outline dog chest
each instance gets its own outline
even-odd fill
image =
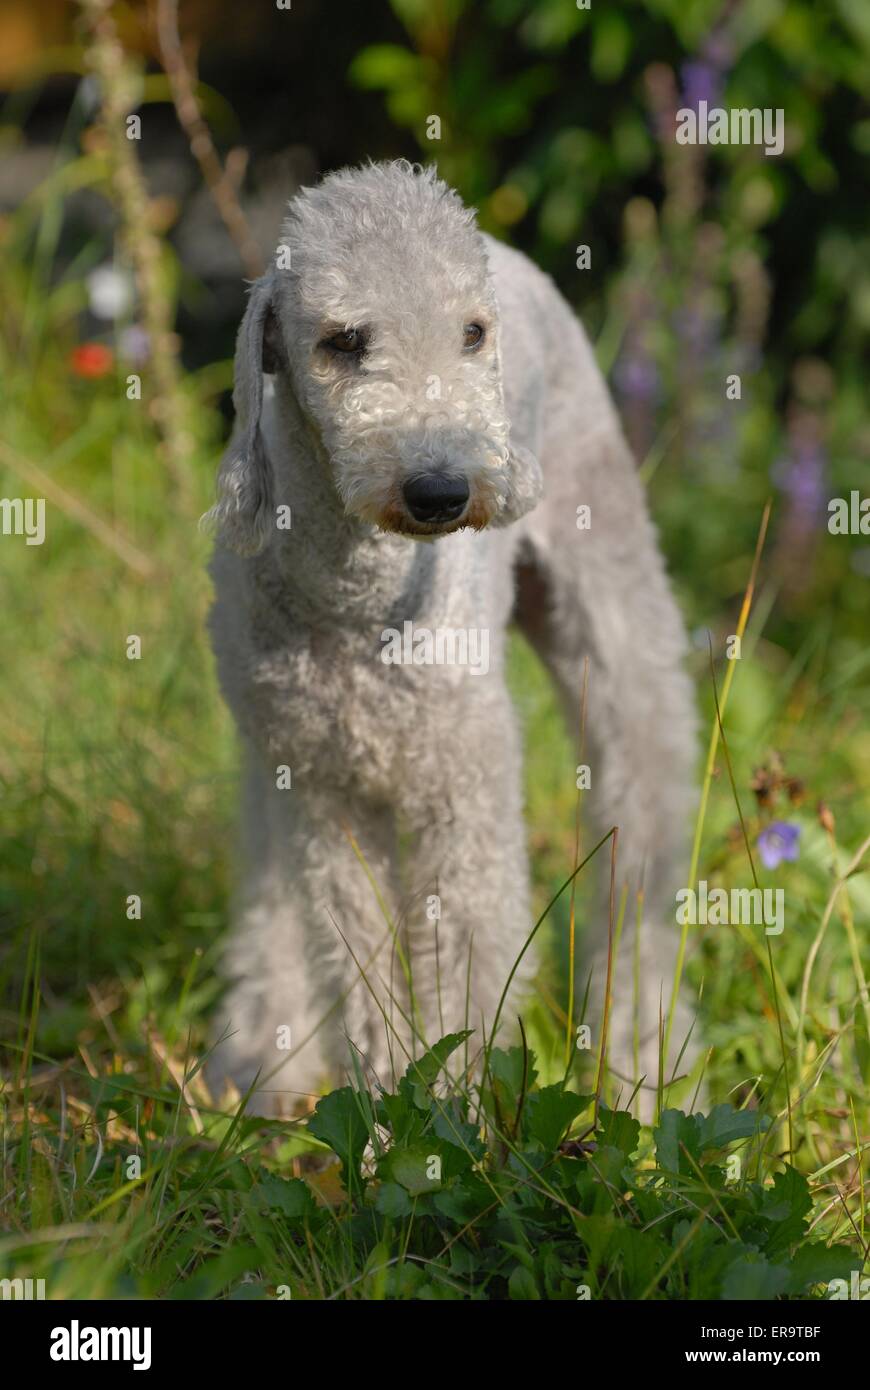
[[[251,668],[248,694],[237,713],[250,712],[249,732],[276,762],[290,766],[296,784],[344,786],[389,799],[392,790],[430,750],[430,741],[463,717],[470,704],[485,700],[496,683],[501,687],[501,673],[491,669],[487,636],[457,638],[456,633],[409,631],[402,626],[386,642],[364,643],[339,634],[311,635],[262,656]]]

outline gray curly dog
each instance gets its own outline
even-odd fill
[[[237,424],[219,475],[211,627],[220,680],[245,744],[244,877],[229,957],[230,990],[222,1007],[210,1076],[253,1088],[252,1108],[272,1114],[307,1107],[325,1084],[358,1071],[386,1085],[441,1034],[469,1026],[477,1054],[493,1028],[503,987],[532,927],[523,809],[521,737],[504,679],[506,629],[515,620],[551,674],[575,734],[585,671],[590,799],[597,836],[618,825],[617,887],[629,891],[624,937],[613,971],[607,1058],[632,1090],[636,1025],[647,1097],[658,1075],[660,997],[667,1008],[678,939],[674,907],[692,798],[695,722],[690,684],[680,665],[686,644],[631,455],[585,334],[552,282],[521,254],[480,233],[471,212],[435,172],[400,161],[337,172],[292,199],[274,265],[251,289],[234,363]],[[586,968],[599,1014],[607,966],[609,841],[599,853],[605,889],[587,937]],[[524,955],[502,1013],[507,1033],[534,979],[533,948]],[[633,988],[633,902],[643,884],[639,999]],[[678,1004],[674,1037],[683,1041],[692,1015]]]

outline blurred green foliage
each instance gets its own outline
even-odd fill
[[[867,8],[857,0],[821,5],[802,0],[633,0],[581,9],[566,0],[392,0],[392,7],[408,33],[408,45],[374,42],[358,53],[349,76],[360,88],[383,90],[392,121],[412,132],[424,157],[436,157],[444,175],[477,204],[490,230],[513,229],[525,247],[557,274],[572,270],[572,241],[580,235],[597,249],[593,285],[620,261],[619,219],[626,199],[639,191],[661,202],[661,134],[651,116],[649,84],[668,70],[685,96],[704,89],[727,106],[783,108],[789,132],[782,158],[765,158],[757,148],[712,146],[705,212],[714,213],[730,237],[751,240],[775,253],[779,273],[789,279],[790,299],[781,306],[784,339],[801,350],[820,348],[830,338],[849,348],[870,325],[870,265],[861,195],[870,138],[866,107],[870,34]],[[426,120],[431,113],[442,116],[441,139],[427,139]]]
[[[870,12],[856,0],[821,5],[797,0],[626,0],[620,6],[529,0],[391,0],[407,44],[372,42],[356,56],[348,76],[360,88],[382,92],[391,118],[479,210],[483,227],[530,252],[581,310],[613,382],[632,443],[652,487],[654,507],[668,534],[668,554],[694,623],[707,627],[722,600],[739,596],[765,498],[775,494],[773,575],[778,598],[769,635],[788,646],[800,643],[808,615],[838,605],[834,660],[857,660],[865,640],[870,549],[861,537],[825,540],[826,502],[860,485],[870,458],[862,353],[870,326],[870,241],[862,199],[870,137],[865,97],[870,60]],[[673,112],[702,98],[710,105],[783,109],[786,149],[774,158],[755,145],[676,146]],[[726,381],[735,372],[741,379],[740,401],[726,398]],[[578,269],[578,246],[589,246],[589,269]],[[431,116],[442,118],[434,140]]]

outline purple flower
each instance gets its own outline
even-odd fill
[[[782,821],[773,821],[758,836],[757,846],[762,862],[767,869],[774,870],[783,861],[793,862],[798,859],[799,849],[800,825]]]
[[[699,354],[712,345],[711,323],[710,318],[694,307],[679,309],[674,316],[674,325],[681,340],[694,356]]]
[[[732,65],[734,57],[733,44],[725,33],[720,29],[712,31],[702,48],[702,55],[705,61],[712,65],[718,72],[728,72]]]
[[[135,365],[143,365],[148,361],[150,354],[150,342],[148,333],[141,325],[134,323],[127,326],[121,331],[119,343],[120,351],[125,360]]]
[[[771,471],[772,480],[788,496],[793,510],[804,525],[811,526],[824,514],[827,491],[825,484],[826,460],[824,452],[814,440],[795,438],[790,456],[779,460]]]
[[[627,353],[619,359],[614,372],[614,381],[620,393],[631,400],[648,401],[657,399],[659,391],[659,378],[655,364],[641,352]]]
[[[686,107],[697,110],[700,102],[705,101],[709,107],[717,106],[722,92],[721,79],[715,67],[705,61],[687,61],[681,69],[683,96]]]

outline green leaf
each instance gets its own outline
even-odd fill
[[[414,1146],[391,1149],[378,1166],[379,1175],[383,1174],[414,1196],[438,1192],[444,1183],[443,1162],[438,1145],[434,1148],[424,1143]],[[436,1172],[439,1176],[429,1176]]]
[[[618,1224],[612,1214],[599,1214],[590,1216],[581,1223],[578,1232],[584,1250],[589,1271],[593,1274],[593,1294],[596,1294],[595,1284],[600,1273],[602,1278],[606,1277],[607,1271],[606,1253]]]
[[[486,1154],[486,1146],[481,1137],[479,1127],[467,1121],[463,1118],[468,1108],[456,1097],[449,1097],[443,1101],[433,1101],[430,1107],[431,1124],[433,1132],[446,1143],[467,1153],[476,1161]]]
[[[400,1218],[410,1214],[413,1209],[413,1204],[406,1190],[396,1182],[386,1181],[380,1184],[375,1201],[376,1210],[385,1217]]]
[[[406,1301],[415,1300],[424,1296],[422,1292],[427,1283],[425,1272],[415,1262],[403,1261],[388,1269],[385,1290],[386,1296],[393,1300]]]
[[[727,1241],[719,1227],[709,1222],[693,1229],[696,1217],[678,1220],[671,1231],[670,1241],[672,1251],[682,1247],[682,1252],[676,1265],[672,1267],[671,1274],[680,1289],[680,1297],[690,1301],[719,1298],[724,1274],[740,1255],[755,1255],[755,1248],[744,1242]],[[649,1214],[644,1214],[647,1220],[651,1219]]]
[[[269,1208],[278,1210],[285,1216],[294,1221],[300,1221],[315,1214],[317,1210],[316,1203],[308,1186],[300,1179],[292,1179],[286,1180],[271,1174],[262,1178],[254,1194],[264,1200]]]
[[[694,1170],[682,1148],[699,1163],[704,1150],[721,1148],[736,1140],[755,1136],[768,1127],[770,1122],[757,1111],[749,1110],[738,1111],[726,1103],[715,1107],[708,1116],[700,1113],[687,1116],[680,1111],[671,1109],[663,1111],[659,1125],[654,1131],[659,1166],[669,1171],[690,1173]]]
[[[509,1280],[509,1298],[513,1301],[540,1301],[540,1296],[534,1276],[528,1269],[518,1264],[511,1273]]]
[[[812,1199],[806,1178],[791,1166],[786,1164],[784,1171],[775,1175],[772,1188],[765,1189],[762,1197],[760,1213],[765,1223],[769,1223],[767,1238],[762,1241],[765,1254],[771,1259],[788,1253],[791,1247],[803,1238],[806,1226],[805,1218],[812,1208]]]
[[[698,1115],[688,1116],[675,1109],[667,1109],[662,1112],[659,1124],[654,1130],[657,1160],[659,1167],[669,1172],[675,1173],[692,1171],[683,1151],[683,1146],[696,1160],[700,1159],[699,1130],[703,1117]]]
[[[596,11],[596,21],[593,28],[590,62],[594,77],[600,82],[612,82],[621,76],[631,50],[631,31],[625,18],[615,10]]]
[[[356,55],[349,68],[349,78],[356,86],[366,89],[387,89],[422,81],[424,68],[421,58],[410,50],[399,45],[389,44],[375,44],[369,46]]]
[[[412,1096],[414,1105],[421,1109],[427,1109],[431,1099],[429,1088],[435,1081],[448,1059],[462,1044],[471,1035],[473,1030],[464,1030],[444,1037],[420,1058],[411,1061],[399,1085],[400,1094]]]
[[[480,1216],[495,1204],[492,1189],[476,1174],[467,1174],[461,1182],[456,1182],[449,1187],[436,1192],[433,1198],[433,1205],[443,1216],[459,1225],[465,1225],[472,1221],[476,1222]],[[494,1220],[495,1210],[489,1218]]]
[[[715,1107],[706,1118],[702,1115],[697,1117],[701,1122],[699,1133],[700,1151],[711,1148],[720,1148],[736,1140],[756,1136],[770,1127],[770,1121],[756,1110],[736,1110],[728,1104],[722,1104]]]
[[[549,1301],[563,1298],[566,1281],[566,1266],[563,1249],[552,1244],[545,1244],[539,1252],[538,1262],[539,1274],[543,1281],[545,1298]],[[574,1284],[569,1282],[571,1299],[575,1299]]]
[[[617,1262],[620,1269],[620,1298],[625,1299],[638,1298],[662,1268],[665,1261],[665,1245],[656,1231],[646,1232],[635,1229],[623,1221],[613,1231],[608,1249],[608,1264]]]
[[[617,1208],[624,1217],[625,1209],[619,1198],[628,1186],[625,1157],[621,1150],[601,1145],[588,1158],[587,1162],[576,1164],[577,1174],[575,1182],[578,1193],[581,1210],[589,1214],[609,1212]]]
[[[507,1240],[502,1240],[500,1243],[503,1249],[514,1256],[523,1267],[533,1273],[535,1266],[535,1257],[532,1252],[523,1245]]]
[[[783,1171],[775,1175],[772,1188],[765,1189],[761,1207],[763,1213],[769,1220],[782,1221],[791,1215],[802,1218],[808,1214],[812,1207],[812,1199],[806,1177],[790,1165],[786,1164]]]
[[[394,1267],[390,1250],[386,1243],[378,1243],[371,1251],[365,1263],[362,1287],[366,1299],[372,1301],[379,1301],[384,1298],[391,1271]]]
[[[602,1105],[600,1113],[597,1133],[601,1144],[618,1149],[628,1161],[636,1151],[640,1133],[640,1123],[627,1111],[613,1111]]]
[[[860,1257],[855,1251],[843,1245],[827,1246],[822,1242],[808,1242],[798,1248],[789,1263],[789,1281],[787,1292],[798,1296],[817,1283],[827,1283],[836,1278],[850,1280],[851,1272],[860,1265]]]
[[[493,1048],[490,1054],[489,1065],[493,1078],[500,1083],[513,1102],[518,1098],[522,1086],[525,1060],[523,1047],[515,1046],[509,1049]],[[533,1066],[533,1060],[530,1054],[527,1081],[527,1090],[537,1074]]]
[[[380,1097],[375,1107],[378,1122],[391,1131],[394,1143],[407,1143],[421,1137],[427,1124],[427,1116],[415,1105],[410,1086],[406,1085],[397,1095],[384,1094]]]
[[[525,1089],[527,1095],[532,1089],[537,1078],[533,1052],[525,1055],[522,1047],[516,1046],[509,1049],[494,1048],[490,1053],[489,1068],[492,1089],[485,1088],[484,1095],[487,1101],[500,1116],[503,1123],[512,1124],[523,1091],[524,1077],[524,1068],[526,1068]]]
[[[334,1091],[320,1100],[308,1122],[308,1130],[316,1138],[329,1145],[340,1159],[342,1183],[349,1194],[358,1195],[364,1186],[360,1172],[360,1162],[369,1138],[369,1126],[363,1107],[369,1103],[367,1097],[349,1086]]]
[[[527,1098],[523,1120],[523,1130],[528,1137],[538,1142],[548,1154],[554,1152],[571,1123],[587,1106],[591,1099],[565,1090],[561,1084],[555,1084],[533,1092]]]
[[[726,1301],[747,1300],[771,1300],[787,1291],[790,1280],[789,1270],[786,1266],[769,1264],[762,1256],[745,1255],[737,1259],[728,1269],[723,1280],[721,1298]]]
[[[257,1269],[261,1259],[261,1252],[253,1244],[232,1245],[215,1258],[207,1259],[192,1276],[181,1285],[180,1292],[183,1299],[193,1301],[215,1299],[221,1291],[251,1270]]]

